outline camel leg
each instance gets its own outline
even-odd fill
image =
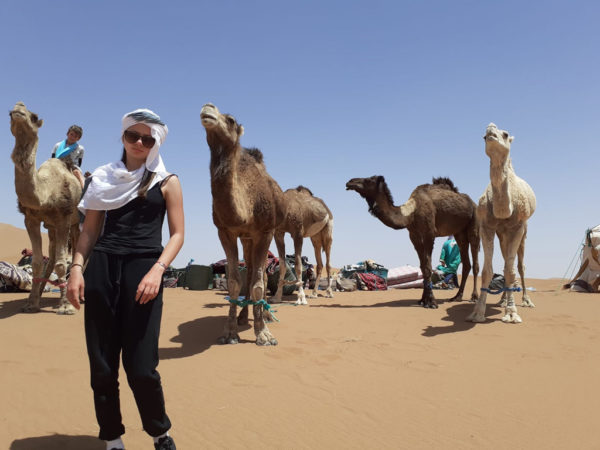
[[[478,257],[480,246],[480,239],[478,225],[476,221],[475,221],[473,226],[469,228],[467,234],[471,250],[472,266],[472,271],[474,280],[473,283],[473,289],[470,301],[475,301],[478,299],[477,286],[477,282],[479,271],[479,264]]]
[[[49,227],[48,230],[49,245],[49,249],[48,254],[49,258],[45,266],[45,270],[43,270],[43,279],[49,279],[53,271],[56,260],[57,253],[56,252],[56,229],[53,227]],[[43,295],[44,289],[47,281],[41,281],[39,285],[39,292],[40,300]]]
[[[43,255],[42,242],[40,228],[40,221],[31,217],[25,216],[25,225],[31,242],[33,255],[32,256],[32,270],[34,280],[37,279],[42,278],[43,264]],[[27,303],[23,308],[23,312],[32,313],[40,311],[40,281],[33,281],[32,284],[32,288]]]
[[[251,238],[247,237],[241,237],[240,240],[242,244],[244,258],[246,265],[246,290],[241,289],[240,294],[246,298],[250,298],[249,289],[253,269],[252,264],[252,242]],[[242,307],[238,316],[237,319],[238,326],[243,326],[248,325],[249,321],[249,309],[247,305]],[[238,270],[239,273],[239,267]]]
[[[332,289],[333,279],[331,276],[331,266],[330,262],[332,238],[331,237],[332,231],[330,221],[321,232],[318,237],[311,237],[312,242],[315,250],[315,259],[317,262],[317,280],[320,280],[323,264],[321,257],[321,247],[325,252],[325,269],[327,273],[327,289],[325,292],[325,297],[329,298],[333,298],[333,287]],[[316,298],[317,289],[318,289],[320,285],[316,284],[314,294]]]
[[[219,229],[218,234],[227,258],[227,273],[228,281],[227,286],[230,299],[237,300],[238,298],[241,286],[241,277],[238,268],[238,257],[237,240],[236,236],[223,229]],[[224,333],[217,341],[220,344],[236,344],[239,342],[238,325],[236,316],[237,314],[237,306],[234,302],[230,304],[228,317],[225,324]]]
[[[517,229],[511,230],[505,238],[500,240],[501,248],[505,262],[504,267],[505,287],[514,287],[515,273],[515,259],[524,234],[525,228],[522,224]],[[504,323],[521,323],[523,319],[518,315],[514,300],[514,296],[512,291],[507,291],[507,303],[505,309],[505,316],[501,318]]]
[[[431,263],[431,255],[433,250],[434,240],[434,236],[419,236],[413,233],[408,234],[419,257],[421,270],[423,274],[423,278],[424,286],[421,301],[420,299],[419,304],[426,308],[436,309],[438,306],[433,295],[431,279],[432,272]]]
[[[279,279],[278,284],[277,291],[274,296],[270,300],[274,303],[280,303],[282,300],[283,291],[283,287],[285,282],[286,266],[285,261],[285,242],[284,238],[285,234],[284,232],[277,232],[274,236],[275,242],[277,247],[279,260]]]
[[[55,240],[55,245],[56,263],[54,266],[54,270],[58,276],[57,281],[61,284],[66,284],[67,259],[69,232],[69,225],[65,223],[56,227]],[[75,314],[75,309],[67,299],[66,294],[66,286],[60,288],[60,299],[57,314],[70,315]]]
[[[454,235],[455,238],[460,251],[462,267],[462,275],[460,285],[457,294],[449,300],[450,302],[457,301],[462,301],[463,294],[468,275],[471,268],[468,251],[469,243],[466,232],[463,231]]]
[[[481,285],[487,287],[489,285],[493,272],[492,264],[494,248],[494,242],[495,230],[482,225],[480,230],[481,240],[483,246],[484,256],[484,263],[483,267]],[[485,322],[485,312],[486,308],[487,292],[481,291],[479,298],[475,303],[472,313],[467,317],[466,321],[478,322],[480,323]]]
[[[266,262],[266,258],[271,241],[273,237],[273,232],[268,233],[263,233],[253,236],[253,267],[252,282],[250,290],[252,299],[255,303],[253,307],[254,327],[256,338],[256,344],[261,346],[272,345],[277,345],[277,341],[270,332],[265,322],[263,306],[255,304],[260,300],[264,300],[265,287],[263,275]]]
[[[525,274],[524,257],[525,243],[527,232],[527,224],[525,224],[525,229],[517,254],[517,268],[520,276],[521,282],[521,286],[523,291],[522,302],[521,306],[528,307],[535,307],[529,296],[526,288],[525,279],[524,272]]]
[[[303,238],[301,234],[294,236],[295,262],[296,284],[298,288],[298,295],[296,303],[298,305],[304,305],[308,304],[306,298],[303,287],[302,274],[302,268],[303,268],[301,259],[303,243]]]
[[[319,235],[316,236],[311,236],[311,240],[313,247],[315,256],[316,266],[315,273],[316,279],[315,284],[311,298],[318,298],[318,290],[320,282],[323,266],[321,251],[322,251],[322,243]]]

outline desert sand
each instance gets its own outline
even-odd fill
[[[562,280],[529,279],[536,308],[518,308],[524,322],[518,325],[501,323],[502,309],[488,303],[486,324],[474,324],[464,321],[473,304],[444,302],[454,291],[435,291],[441,308],[429,311],[417,305],[420,289],[369,292],[335,293],[335,298],[309,299],[310,306],[276,305],[279,322],[268,325],[280,344],[273,347],[256,347],[252,327],[243,328],[239,345],[217,345],[228,309],[224,291],[191,291],[180,288],[165,289],[159,367],[178,449],[500,449],[591,449],[600,447],[597,411],[600,388],[600,296],[593,294],[578,294],[558,290]],[[83,327],[83,310],[71,317],[54,314],[58,293],[44,294],[41,314],[21,314],[27,293],[4,293],[0,295],[0,391],[1,407],[0,448],[17,450],[60,449],[105,449],[97,437]],[[121,372],[123,418],[127,431],[123,438],[128,449],[152,449],[151,440],[142,429],[133,397]],[[24,230],[2,225],[2,259],[15,263],[28,241]]]

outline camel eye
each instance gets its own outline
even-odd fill
[[[38,120],[38,116],[35,114],[31,114],[31,119],[33,122],[37,122]]]
[[[235,121],[232,116],[227,116],[226,118],[227,122],[229,125],[233,125],[235,122]]]

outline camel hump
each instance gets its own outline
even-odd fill
[[[245,149],[247,153],[251,156],[259,163],[263,163],[263,155],[261,151],[257,148],[252,147],[254,148],[247,148]]]
[[[310,189],[301,185],[299,185],[295,190],[299,192],[305,192],[309,194],[310,196],[314,196],[314,195]]]
[[[433,181],[433,185],[445,186],[449,189],[453,191],[459,193],[458,189],[451,180],[447,177],[436,177],[438,178],[433,178],[432,183]]]

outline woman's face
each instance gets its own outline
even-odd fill
[[[123,144],[126,152],[127,163],[140,162],[145,162],[151,149],[146,147],[142,143],[142,138],[139,138],[135,143],[129,143],[126,139],[122,137]],[[151,136],[151,131],[150,127],[142,123],[138,123],[128,128],[127,131],[131,131],[137,133],[142,136]]]

